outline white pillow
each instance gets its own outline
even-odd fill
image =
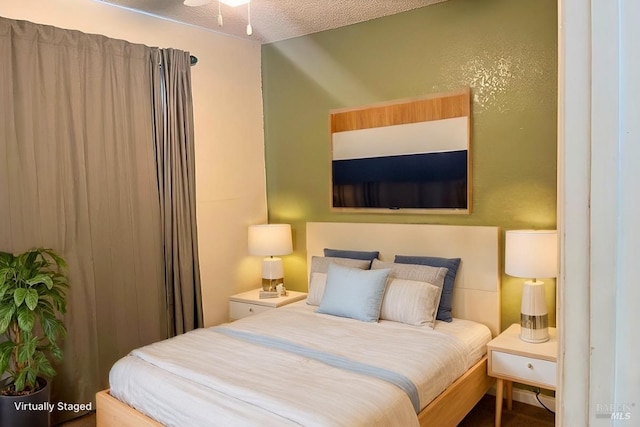
[[[394,321],[418,326],[429,324],[433,327],[441,293],[441,289],[436,286],[429,283],[404,279],[390,278],[387,283],[387,287],[384,295],[380,315],[380,319]]]
[[[313,256],[311,261],[310,276],[308,289],[307,304],[317,306],[320,304],[324,293],[328,269],[331,263],[365,270],[369,269],[371,261],[367,260],[362,260],[334,257],[327,257]]]
[[[384,262],[378,260],[374,260],[371,269],[390,269],[389,278],[417,281],[427,283],[437,287],[439,289],[436,302],[436,313],[448,268],[419,265]],[[411,307],[413,303],[412,299],[415,295],[403,292],[404,296],[391,301],[393,306],[398,307],[402,306]],[[429,314],[431,308],[429,303],[421,308]],[[433,315],[430,325],[433,329],[435,326],[435,315]]]

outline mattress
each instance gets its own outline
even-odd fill
[[[452,323],[436,322],[436,328],[411,326],[389,321],[371,323],[314,313],[315,308],[302,301],[218,327],[200,329],[138,349],[116,363],[110,373],[110,391],[113,396],[163,424],[170,426],[295,426],[414,426],[418,425],[416,414],[485,354],[491,332],[483,325],[457,318]],[[344,369],[344,361],[360,369]],[[370,375],[370,371],[388,374],[391,380],[384,375]],[[403,383],[393,382],[397,378],[407,380]]]

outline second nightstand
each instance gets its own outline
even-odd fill
[[[512,382],[516,382],[555,391],[556,385],[556,366],[558,350],[558,343],[557,332],[555,328],[549,328],[550,341],[542,343],[531,343],[523,341],[519,338],[520,330],[520,325],[514,324],[487,344],[488,356],[488,375],[497,378],[496,389],[496,414],[495,425],[500,427],[502,410],[503,392],[506,386],[507,407],[511,410],[512,402]]]
[[[287,291],[288,295],[275,298],[271,298],[259,299],[259,293],[262,289],[260,288],[234,295],[229,298],[230,322],[262,312],[280,307],[290,303],[302,300],[308,297],[306,293],[294,291]]]

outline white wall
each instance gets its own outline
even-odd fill
[[[267,221],[261,81],[260,44],[156,18],[91,0],[1,0],[0,5],[0,16],[109,36],[151,46],[170,47],[189,51],[200,60],[192,69],[195,127],[197,210],[200,257],[205,326],[226,322],[228,314],[227,297],[236,292],[258,286],[254,279],[260,277],[259,259],[247,257],[246,242],[247,225]]]
[[[561,273],[558,289],[559,295],[560,363],[558,424],[562,426],[621,426],[640,425],[640,343],[638,339],[640,288],[637,284],[640,266],[637,260],[640,249],[640,186],[640,105],[638,101],[640,66],[640,31],[637,24],[640,20],[640,3],[636,0],[560,0],[559,5],[559,66],[559,228],[561,232]]]

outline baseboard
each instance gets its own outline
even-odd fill
[[[544,408],[536,398],[536,393],[531,391],[513,387],[512,390],[512,400],[542,408]],[[549,409],[555,412],[555,398],[544,394],[540,394],[539,397],[543,404]],[[495,396],[495,385],[489,389],[488,394]]]

